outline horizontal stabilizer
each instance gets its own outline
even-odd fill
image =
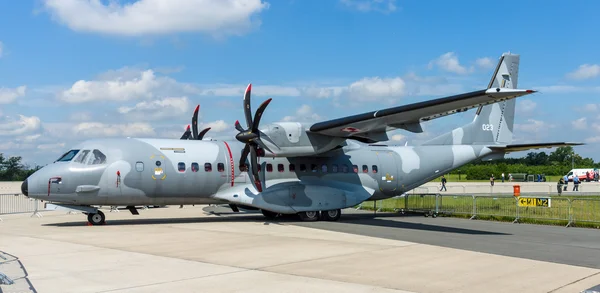
[[[528,150],[533,149],[549,148],[567,146],[572,146],[583,145],[583,143],[558,142],[557,142],[550,143],[545,143],[523,144],[497,145],[487,147],[495,151],[502,151],[507,153],[510,152],[515,152]]]

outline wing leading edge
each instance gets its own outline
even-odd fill
[[[431,120],[482,106],[531,94],[537,92],[533,90],[504,88],[488,88],[488,89],[470,92],[452,96],[380,110],[317,123],[310,127],[310,132],[336,137],[363,139],[370,142],[388,139],[385,132],[395,129],[403,129],[417,133],[422,132],[421,122]]]

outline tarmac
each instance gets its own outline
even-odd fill
[[[83,214],[68,214],[63,211],[42,212],[43,218],[32,217],[28,214],[8,215],[0,225],[0,271],[13,280],[14,285],[0,285],[0,292],[338,292],[579,292],[600,284],[598,231],[593,229],[571,228],[472,221],[459,219],[414,217],[385,214],[374,216],[366,212],[346,210],[339,222],[301,222],[291,217],[271,222],[256,214],[206,213],[219,210],[200,206],[143,209],[137,217],[126,211],[106,212],[107,224],[103,226],[88,226]],[[525,255],[507,253],[524,249]]]

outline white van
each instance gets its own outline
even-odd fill
[[[594,168],[580,168],[576,169],[571,169],[567,175],[569,181],[573,181],[573,176],[575,176],[579,177],[580,182],[587,181],[587,182],[595,180],[594,179]],[[588,175],[589,173],[589,177],[585,177]]]

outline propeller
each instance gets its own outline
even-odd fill
[[[238,120],[235,123],[235,127],[239,132],[236,136],[237,140],[245,144],[240,160],[240,169],[247,171],[246,160],[249,153],[251,157],[250,162],[256,188],[259,192],[263,192],[258,173],[258,155],[264,155],[264,150],[272,151],[262,142],[260,137],[259,124],[263,113],[272,99],[270,98],[263,102],[259,107],[254,115],[254,119],[252,118],[251,103],[251,90],[252,84],[249,84],[246,89],[243,101],[247,129],[243,129]]]
[[[194,111],[194,113],[192,119],[192,130],[190,130],[190,125],[188,125],[186,130],[180,139],[185,140],[189,139],[194,140],[202,140],[204,136],[211,128],[212,127],[210,127],[203,129],[199,134],[198,131],[197,121],[198,119],[199,106],[198,104]]]

